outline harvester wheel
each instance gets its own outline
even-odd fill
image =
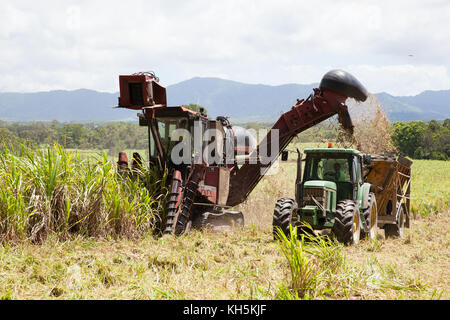
[[[166,211],[167,216],[165,222],[164,234],[170,234],[174,233],[175,226],[176,222],[176,214],[181,202],[182,198],[182,180],[180,171],[174,171],[167,204]]]
[[[293,211],[297,205],[293,199],[289,198],[282,198],[277,201],[274,209],[273,218],[273,236],[275,240],[279,239],[277,232],[279,227],[285,235],[289,235],[290,231],[290,226],[292,219]]]
[[[369,229],[370,230],[366,233],[362,228],[361,231],[361,236],[362,238],[367,237],[367,238],[372,240],[376,239],[376,238],[378,231],[378,218],[377,205],[375,195],[374,193],[369,193],[368,206],[363,212],[363,216]]]
[[[396,224],[386,224],[384,227],[385,233],[385,237],[386,239],[390,237],[394,238],[399,237],[403,237],[404,229],[405,217],[404,212],[403,205],[401,205],[398,218]]]
[[[191,212],[198,184],[197,179],[192,179],[188,181],[185,187],[181,187],[181,179],[174,174],[168,205],[167,212],[166,226],[163,234],[172,234],[179,235],[190,230],[192,224],[191,217]],[[179,173],[178,176],[182,176]]]
[[[335,220],[332,230],[338,241],[347,245],[354,245],[358,243],[360,238],[360,234],[361,228],[360,229],[359,211],[358,207],[354,201],[350,200],[342,200],[337,203],[336,207],[336,211]]]

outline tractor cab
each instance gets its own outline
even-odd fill
[[[299,173],[302,169],[302,159],[300,155],[298,162],[296,197],[292,210],[292,221],[309,223],[314,230],[333,229],[341,242],[358,241],[359,237],[359,226],[366,233],[370,228],[363,215],[370,206],[370,184],[363,181],[363,164],[367,158],[359,151],[354,149],[334,148],[323,148],[305,149],[305,166],[302,179]],[[274,226],[279,226],[278,215],[274,213]],[[352,225],[357,226],[358,230],[352,230]]]
[[[336,193],[337,201],[345,199],[355,200],[357,197],[357,192],[363,181],[362,174],[362,165],[363,153],[353,149],[329,148],[320,148],[318,149],[307,149],[304,151],[306,155],[305,168],[302,185],[304,190],[310,188],[316,188],[316,185],[322,185],[327,181],[326,185]]]

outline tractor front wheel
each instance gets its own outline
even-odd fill
[[[336,208],[335,221],[332,230],[338,241],[347,245],[354,245],[359,242],[361,229],[359,215],[359,210],[355,202],[351,200],[342,200],[337,203]]]
[[[296,206],[295,200],[288,198],[282,198],[277,201],[274,209],[273,218],[273,236],[275,240],[279,240],[278,231],[279,233],[278,227],[287,237],[290,233],[290,225],[292,221],[293,211]]]

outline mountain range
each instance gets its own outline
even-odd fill
[[[221,115],[229,116],[231,121],[249,121],[276,120],[282,112],[286,112],[295,104],[297,99],[306,98],[318,84],[287,84],[276,86],[257,84],[249,84],[216,78],[196,77],[167,87],[167,95],[168,105],[184,105],[192,103],[204,106],[207,110],[210,117]],[[59,90],[45,92],[27,93],[5,92],[0,94],[0,120],[13,121],[47,121],[56,120],[61,122],[112,121],[137,121],[136,111],[110,108],[116,105],[119,93],[108,93],[85,89],[71,91]],[[432,91],[428,90],[413,96],[396,96],[383,92],[374,94],[391,121],[429,120],[450,118],[450,90]]]

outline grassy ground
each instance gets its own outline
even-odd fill
[[[295,175],[295,160],[280,164],[279,172],[265,177],[245,203],[240,206],[245,214],[246,226],[229,232],[220,234],[192,232],[178,238],[169,236],[157,239],[149,237],[137,241],[123,240],[99,240],[80,237],[63,242],[55,234],[39,245],[22,242],[0,246],[0,297],[4,299],[271,299],[296,297],[285,293],[285,288],[293,287],[292,273],[288,261],[280,250],[280,243],[272,240],[272,212],[275,201],[282,196],[293,196]],[[343,247],[334,243],[310,255],[309,246],[296,246],[296,254],[306,257],[299,269],[310,267],[314,287],[303,298],[324,299],[449,299],[450,269],[449,233],[450,215],[448,208],[450,162],[436,161],[415,161],[413,167],[413,201],[416,217],[402,239],[384,240],[382,229],[376,241],[362,241],[357,247]]]
[[[221,234],[193,232],[179,238],[169,237],[158,239],[149,238],[138,241],[117,240],[103,241],[80,239],[62,242],[52,237],[39,247],[27,243],[0,247],[0,296],[4,299],[234,299],[275,299],[280,293],[280,288],[290,282],[289,268],[269,230],[263,231],[251,226]],[[449,212],[415,220],[403,239],[385,240],[380,236],[376,242],[363,241],[356,247],[333,247],[334,253],[343,257],[343,263],[333,270],[322,267],[318,268],[319,286],[309,297],[318,299],[449,299],[449,243],[448,228],[442,228],[441,223],[450,224]]]

